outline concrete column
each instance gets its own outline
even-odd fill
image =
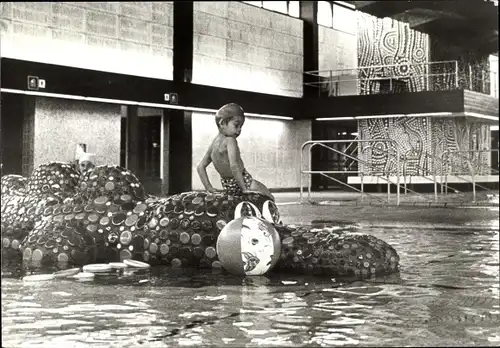
[[[170,170],[170,120],[169,110],[164,110],[163,112],[161,126],[161,140],[160,145],[162,150],[161,155],[160,163],[161,167],[160,171],[161,179],[162,179],[161,190],[162,195],[169,195],[170,186],[170,179],[169,181],[170,174],[169,170]]]
[[[138,107],[129,105],[122,109],[126,114],[126,126],[127,130],[126,132],[127,136],[126,145],[126,168],[127,168],[137,175],[139,174],[139,155],[138,151],[139,147],[139,130]]]
[[[180,110],[167,110],[164,115],[164,122],[168,123],[168,129],[164,128],[168,135],[168,140],[163,144],[169,144],[168,149],[164,147],[163,151],[164,155],[164,165],[170,168],[163,167],[164,173],[164,179],[163,188],[170,194],[178,193],[192,190],[192,140],[191,113]],[[193,25],[194,11],[193,2],[189,1],[174,1],[173,10],[174,35],[173,40],[173,75],[174,83],[190,83],[192,78],[193,56]],[[168,178],[168,182],[164,181]]]
[[[170,161],[168,193],[173,194],[192,190],[192,135],[191,112],[179,110],[169,110],[170,143],[169,156]]]
[[[319,40],[318,35],[317,12],[318,8],[317,1],[300,1],[300,17],[303,21],[303,72],[319,70]],[[318,87],[303,86],[304,97],[318,97]],[[313,76],[304,74],[303,77],[303,82],[317,82],[317,78]]]
[[[174,27],[173,42],[173,81],[186,82],[190,83],[192,79],[193,55],[193,31],[194,9],[192,1],[173,1],[173,23]]]

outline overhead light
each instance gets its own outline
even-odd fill
[[[54,95],[53,93],[41,92],[33,91],[29,91],[13,89],[4,88],[0,88],[0,91],[5,93],[22,94],[29,95],[42,96],[49,97],[53,97]],[[64,94],[59,94],[58,96],[59,98],[77,100],[85,100],[85,97],[81,96],[70,95]]]
[[[454,114],[451,112],[431,112],[429,113],[411,113],[406,115],[409,117],[419,117],[436,116],[451,116]]]
[[[354,118],[358,120],[365,119],[371,119],[388,118],[405,117],[405,115],[403,114],[389,114],[385,115],[377,115],[361,116],[357,116]]]
[[[499,126],[497,125],[495,126],[490,126],[490,131],[498,131],[499,130]]]
[[[0,92],[7,93],[30,95],[36,96],[57,98],[66,99],[86,101],[107,103],[125,105],[134,105],[146,107],[180,110],[207,113],[215,113],[218,111],[214,109],[184,106],[168,104],[154,103],[125,100],[104,98],[92,97],[54,93],[21,90],[4,88],[0,88]],[[246,116],[264,118],[288,120],[293,120],[293,117],[280,116],[274,115],[251,113],[245,113]]]
[[[279,119],[286,120],[293,120],[293,117],[281,116],[264,114],[252,113],[245,112],[245,116],[247,116],[263,118]]]
[[[352,117],[330,117],[328,118],[317,118],[314,120],[319,121],[334,121],[349,120],[353,120],[356,118]]]

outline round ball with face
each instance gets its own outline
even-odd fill
[[[272,269],[276,264],[279,258],[281,250],[281,244],[279,236],[276,230],[272,224],[258,217],[240,217],[228,223],[222,230],[217,239],[217,254],[222,267],[232,274],[239,275],[263,275]]]
[[[281,224],[279,211],[274,201],[265,195],[257,192],[251,192],[235,198],[238,203],[234,208],[234,219],[241,217],[252,216],[264,219],[273,224],[277,225]]]

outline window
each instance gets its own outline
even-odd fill
[[[357,14],[354,10],[338,5],[335,2],[333,5],[333,28],[342,31],[354,34],[356,31],[357,22],[356,18]]]
[[[263,1],[263,7],[267,9],[286,14],[288,13],[287,4],[287,2],[285,1]]]
[[[287,14],[290,16],[298,18],[300,17],[300,1],[241,1],[244,3],[280,13]]]
[[[299,1],[289,1],[288,13],[289,15],[294,17],[299,18],[300,14],[300,8]]]
[[[324,1],[318,1],[318,7],[317,20],[318,24],[329,27],[332,27],[332,21],[333,17],[332,10],[332,5],[330,2]]]

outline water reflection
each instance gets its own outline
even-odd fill
[[[401,258],[401,273],[364,280],[323,278],[285,274],[243,278],[231,276],[219,270],[208,272],[190,271],[165,268],[153,268],[150,273],[129,274],[120,278],[115,275],[99,276],[91,283],[60,280],[27,284],[14,275],[2,278],[2,347],[53,347],[58,345],[76,347],[122,347],[209,346],[218,347],[287,346],[308,347],[349,345],[367,346],[479,345],[492,346],[500,344],[499,269],[499,231],[455,230],[373,229],[365,232],[385,240],[397,249]]]

